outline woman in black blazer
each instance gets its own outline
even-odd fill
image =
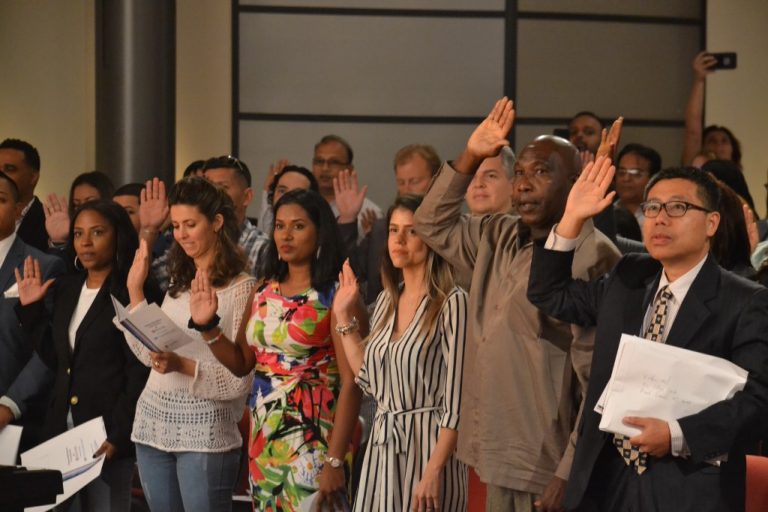
[[[70,229],[69,243],[76,253],[75,267],[83,271],[58,278],[56,283],[52,312],[47,311],[43,299],[53,280],[42,283],[38,262],[29,257],[24,263],[24,276],[18,275],[20,304],[19,317],[25,334],[56,378],[46,418],[45,435],[49,438],[99,416],[103,417],[108,438],[93,456],[106,455],[106,461],[101,476],[78,493],[81,510],[100,511],[130,510],[130,491],[134,462],[134,449],[130,439],[136,403],[148,377],[148,369],[138,361],[125,343],[123,334],[111,323],[115,313],[109,294],[126,303],[127,299],[125,279],[137,246],[137,235],[125,210],[112,201],[96,200],[84,204],[76,213]]]

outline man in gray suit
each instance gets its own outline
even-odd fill
[[[30,256],[39,260],[45,280],[54,278],[65,271],[65,263],[57,257],[45,254],[22,241],[16,234],[16,221],[22,210],[19,191],[14,181],[4,173],[0,171],[0,289],[3,293],[0,304],[0,430],[10,423],[24,424],[23,448],[36,444],[35,432],[44,417],[47,396],[40,396],[39,389],[47,389],[48,386],[40,386],[40,379],[51,379],[47,368],[24,341],[15,311],[18,299],[14,270],[22,268],[25,259]]]

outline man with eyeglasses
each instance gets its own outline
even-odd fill
[[[643,200],[645,188],[651,177],[661,170],[661,158],[658,152],[651,148],[640,144],[632,143],[626,145],[619,154],[617,159],[618,165],[615,180],[615,185],[617,196],[614,206],[618,208],[623,208],[635,216],[638,225],[642,227],[644,218],[640,204]]]
[[[346,140],[339,136],[330,134],[325,136],[315,145],[312,163],[312,171],[318,181],[320,194],[330,205],[337,218],[340,214],[335,202],[334,179],[338,177],[339,172],[345,169],[354,170],[352,148]],[[359,240],[364,236],[363,221],[367,216],[371,220],[383,217],[382,210],[366,196],[358,216]]]
[[[695,168],[672,168],[661,171],[650,179],[642,207],[645,217],[643,228],[644,242],[649,254],[630,254],[623,257],[610,274],[590,283],[571,278],[572,243],[584,223],[613,200],[613,192],[607,194],[614,172],[609,159],[601,159],[587,167],[572,188],[561,221],[552,230],[546,244],[535,248],[527,297],[545,313],[564,321],[598,329],[578,443],[564,502],[566,508],[587,511],[719,511],[744,509],[745,475],[745,450],[759,439],[768,407],[768,290],[720,268],[710,252],[710,242],[719,225],[719,189],[711,176]],[[693,415],[669,420],[650,417],[626,417],[623,421],[641,432],[630,438],[599,431],[600,414],[593,410],[610,377],[621,335],[625,333],[727,359],[750,372],[744,390]]]

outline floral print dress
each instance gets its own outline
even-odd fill
[[[327,441],[332,422],[341,382],[330,333],[332,293],[324,295],[311,288],[298,295],[289,297],[281,296],[278,282],[267,282],[256,292],[246,330],[247,340],[257,359],[252,393],[249,402],[251,413],[251,429],[249,443],[249,475],[254,508],[260,511],[280,512],[297,510],[301,501],[318,489],[318,478],[328,447]]]

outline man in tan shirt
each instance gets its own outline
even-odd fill
[[[498,154],[512,125],[514,114],[510,100],[503,98],[473,133],[459,159],[443,165],[415,216],[416,231],[429,246],[454,265],[459,273],[471,273],[468,332],[458,449],[460,459],[472,467],[487,486],[487,511],[559,510],[575,447],[575,427],[589,371],[593,334],[545,316],[526,299],[533,239],[545,238],[562,214],[568,193],[581,168],[578,152],[572,144],[558,137],[541,136],[526,146],[519,154],[512,177],[514,206],[518,215],[500,214],[467,217],[461,214],[461,203],[477,168],[484,159]],[[620,256],[614,245],[590,224],[585,226],[579,237],[573,267],[574,276],[593,280],[611,269]]]

